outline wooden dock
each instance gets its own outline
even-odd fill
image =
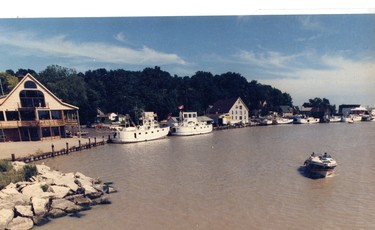
[[[88,143],[83,144],[82,145],[81,140],[78,140],[78,144],[70,147],[68,142],[66,143],[66,147],[60,150],[55,150],[53,143],[51,146],[51,151],[43,153],[37,154],[32,154],[26,157],[22,157],[16,158],[15,154],[11,154],[11,157],[12,161],[21,161],[27,163],[28,163],[45,159],[63,155],[70,154],[70,153],[84,150],[96,147],[105,145],[107,142],[106,140],[105,142],[104,137],[103,137],[102,141],[97,141],[95,137],[92,143],[90,138],[88,138]]]

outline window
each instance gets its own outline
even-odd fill
[[[51,110],[51,116],[53,120],[58,120],[62,119],[62,111],[60,110]]]
[[[35,83],[36,82],[30,81],[26,81],[24,84],[24,88],[31,88],[36,89],[37,87]]]
[[[6,111],[6,115],[7,121],[10,121],[19,120],[19,115],[17,111]]]
[[[0,111],[0,121],[4,121],[5,119],[3,111]]]
[[[32,109],[32,111],[20,111],[20,116],[22,121],[31,121],[35,120],[35,113]]]
[[[22,90],[20,93],[21,108],[22,107],[46,107],[45,102],[44,95],[41,91],[37,90]]]
[[[38,114],[39,120],[50,120],[50,114],[48,110],[40,110],[39,112],[38,110]]]
[[[43,128],[42,129],[42,136],[45,137],[50,137],[51,136],[51,132],[50,128],[46,127],[45,127]]]
[[[60,136],[59,127],[52,127],[53,136]]]

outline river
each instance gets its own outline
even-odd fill
[[[359,122],[354,124],[342,123],[303,125],[284,125],[261,127],[254,127],[217,131],[207,135],[186,137],[170,137],[161,140],[131,144],[111,144],[43,161],[46,165],[64,172],[81,172],[90,177],[100,177],[105,181],[111,181],[118,192],[109,195],[112,201],[110,205],[95,206],[92,210],[82,212],[76,217],[69,216],[53,220],[35,229],[129,229],[133,230],[166,229],[178,230],[183,229],[319,229],[375,229],[375,122]],[[304,161],[313,151],[317,153],[328,152],[336,159],[339,164],[333,177],[322,179],[311,179],[302,174],[300,168]]]

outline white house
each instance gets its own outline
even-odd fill
[[[249,123],[249,110],[247,106],[245,104],[240,97],[237,98],[221,100],[217,101],[213,106],[209,108],[207,112],[207,116],[208,116],[214,120],[214,124],[217,125],[224,125],[245,124]]]

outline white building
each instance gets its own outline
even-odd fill
[[[208,113],[207,116],[208,116],[214,120],[214,124],[217,125],[228,125],[241,124],[245,124],[249,123],[249,110],[247,106],[245,104],[239,96],[238,98],[221,100],[217,101],[212,107],[208,109]]]

